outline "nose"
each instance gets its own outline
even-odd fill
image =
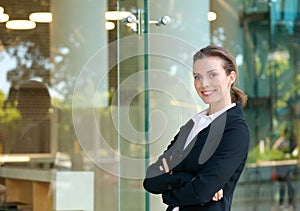
[[[203,87],[208,87],[209,85],[209,80],[207,78],[203,77],[201,81],[202,88]]]

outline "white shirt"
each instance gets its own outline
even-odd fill
[[[236,105],[236,103],[232,103],[232,104],[210,115],[207,115],[208,111],[208,109],[205,110],[199,113],[192,117],[193,122],[194,120],[194,125],[188,137],[184,146],[184,150],[185,149],[198,133],[209,125],[215,119],[223,113],[225,112]],[[172,211],[179,211],[179,207],[175,207]]]

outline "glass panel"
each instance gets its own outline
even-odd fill
[[[94,173],[95,183],[94,192],[95,204],[89,204],[96,210],[117,210],[118,187],[117,170],[117,130],[111,118],[109,80],[108,74],[109,60],[107,45],[109,41],[108,33],[105,27],[105,13],[108,9],[107,1],[92,1],[72,0],[53,1],[43,0],[32,1],[28,0],[14,1],[3,0],[0,4],[4,9],[4,13],[10,15],[10,20],[19,19],[28,19],[30,13],[38,11],[49,11],[54,15],[51,23],[36,23],[36,28],[29,30],[19,30],[7,29],[5,23],[1,23],[0,37],[1,41],[0,62],[0,130],[1,154],[18,154],[8,161],[7,155],[1,157],[1,171],[8,167],[26,167],[22,173],[31,172],[30,177],[38,177],[34,172],[49,172],[48,180],[52,183],[52,170],[65,171],[90,171]],[[34,208],[31,203],[52,200],[52,194],[56,189],[47,184],[34,183],[34,191],[38,191],[38,194],[32,196],[28,193],[31,188],[30,183],[24,183],[24,187],[7,179],[6,184],[16,189],[19,185],[26,195],[15,198],[8,194],[7,200],[29,203],[29,207],[24,209],[46,210]],[[51,208],[55,205],[48,203],[47,210]],[[69,183],[65,182],[62,186],[67,187]],[[77,210],[82,209],[77,207],[71,210]],[[27,81],[34,80],[33,84]],[[21,161],[20,158],[29,158]],[[76,192],[81,193],[78,188]],[[49,112],[45,116],[45,111]],[[32,197],[37,197],[34,201]],[[94,184],[92,180],[90,184]]]
[[[204,106],[196,96],[193,87],[191,67],[192,63],[192,56],[199,46],[207,44],[209,40],[209,25],[207,20],[208,2],[202,3],[195,1],[189,6],[183,3],[170,1],[157,3],[145,0],[143,5],[138,1],[134,2],[128,1],[119,1],[118,7],[119,11],[130,11],[134,17],[135,23],[133,29],[120,21],[118,31],[118,65],[117,69],[118,81],[117,99],[118,103],[118,114],[119,148],[121,156],[119,171],[120,175],[119,192],[120,209],[140,210],[142,209],[161,210],[164,206],[158,197],[152,196],[148,201],[149,194],[144,198],[144,191],[140,184],[145,174],[140,172],[162,152],[173,137],[180,126],[189,118]],[[183,23],[181,17],[189,12],[189,17],[203,27],[202,33],[195,30],[190,31],[195,35],[201,37],[200,41],[189,33],[184,33],[185,29],[193,29],[192,22]],[[168,19],[168,15],[172,23],[164,25],[161,21],[163,17]],[[133,198],[139,202],[133,205],[126,203]],[[190,16],[190,11],[194,11],[194,15]],[[199,8],[201,8],[201,16],[199,17]],[[196,10],[195,5],[199,6]]]
[[[126,1],[116,1],[114,7],[120,12],[129,12],[130,14],[125,16],[128,22],[121,20],[117,23],[118,26],[113,39],[115,39],[117,44],[114,49],[110,48],[110,52],[115,51],[116,60],[115,73],[116,82],[110,84],[110,89],[114,90],[112,104],[113,114],[118,130],[118,147],[119,163],[118,167],[119,183],[118,189],[119,197],[119,210],[135,210],[137,211],[145,209],[145,193],[141,184],[144,176],[145,162],[146,139],[145,128],[145,118],[148,114],[146,109],[147,103],[146,97],[148,90],[145,89],[145,73],[148,71],[145,68],[145,59],[147,53],[145,51],[145,44],[147,37],[145,34],[145,26],[144,19],[148,10],[141,1]]]
[[[245,76],[249,76],[245,84],[245,90],[248,94],[249,100],[246,112],[249,124],[252,134],[252,147],[249,154],[248,165],[245,171],[242,181],[248,182],[257,193],[252,195],[246,191],[245,196],[240,198],[240,204],[245,203],[247,200],[256,201],[253,205],[253,209],[277,209],[278,205],[294,207],[298,200],[295,195],[291,194],[299,182],[298,177],[299,155],[298,151],[299,147],[299,112],[298,108],[299,94],[298,90],[299,64],[299,34],[297,29],[299,28],[299,0],[294,0],[290,1],[281,0],[277,1],[244,1],[244,11],[241,23],[243,25],[245,45],[244,49],[245,65]],[[273,170],[278,169],[282,172],[288,172],[287,177],[277,180],[271,177]],[[275,204],[264,203],[258,200],[263,194],[269,201],[275,200]],[[239,190],[247,189],[246,184],[242,184]],[[285,187],[289,194],[283,195]]]
[[[49,44],[50,46],[50,28],[48,23],[41,25],[37,25],[33,32],[30,30],[7,29],[5,24],[1,24],[1,55],[0,59],[1,65],[0,89],[1,95],[1,116],[0,114],[1,134],[0,138],[1,146],[1,152],[8,154],[31,154],[47,156],[55,152],[56,148],[55,138],[51,132],[52,127],[56,117],[57,111],[51,104],[50,93],[48,88],[51,84],[51,63],[48,59],[50,55]],[[23,0],[26,10],[21,5],[8,1],[3,1],[1,4],[4,10],[3,14],[9,15],[11,20],[22,17],[33,11],[49,11],[50,7],[49,1],[45,1],[45,3],[35,2],[30,5]],[[33,78],[37,79],[34,81],[28,81]]]
[[[117,161],[116,151],[117,147],[117,130],[111,118],[111,99],[109,85],[109,60],[108,49],[109,37],[106,28],[105,12],[109,9],[107,2],[94,0],[88,2],[80,0],[64,0],[62,1],[51,1],[51,9],[54,15],[51,37],[51,48],[52,57],[56,59],[53,77],[56,82],[54,86],[56,91],[63,96],[63,100],[57,102],[62,114],[61,121],[58,126],[59,132],[59,140],[58,144],[60,151],[71,155],[72,163],[72,170],[93,171],[95,180],[95,199],[94,210],[118,210],[118,204],[115,200],[118,198]]]
[[[150,108],[149,112],[151,128],[149,132],[149,137],[150,163],[155,161],[160,154],[165,150],[167,146],[176,134],[181,126],[194,115],[205,107],[199,98],[193,86],[192,63],[193,54],[202,47],[208,45],[210,41],[210,27],[207,18],[207,14],[209,10],[209,1],[201,1],[193,0],[188,3],[181,1],[173,1],[149,1],[149,18],[151,23],[149,30],[149,50],[149,84]],[[166,206],[161,201],[161,197],[151,194],[150,197],[150,210],[165,210]],[[156,24],[165,16],[169,16],[171,21],[169,24]]]

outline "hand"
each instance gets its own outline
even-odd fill
[[[160,171],[164,171],[166,173],[172,174],[172,171],[170,169],[166,159],[164,158],[162,158],[162,160],[163,166],[159,166],[160,170]]]
[[[223,197],[223,189],[220,189],[219,191],[215,193],[212,199],[213,201],[217,201],[222,199]]]

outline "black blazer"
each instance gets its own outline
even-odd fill
[[[245,165],[249,148],[250,138],[249,129],[245,120],[241,104],[236,105],[218,117],[207,127],[198,133],[198,134],[185,150],[183,149],[186,139],[193,126],[193,120],[189,121],[183,126],[170,144],[165,152],[161,155],[157,161],[149,166],[143,184],[145,189],[150,192],[156,194],[162,194],[163,202],[168,205],[167,211],[171,211],[174,207],[179,206],[181,211],[230,211],[232,200],[234,190]],[[162,158],[166,158],[172,170],[172,174],[164,173],[159,170],[159,166],[162,165]],[[212,196],[221,189],[223,189],[223,198],[216,202],[212,200]]]

